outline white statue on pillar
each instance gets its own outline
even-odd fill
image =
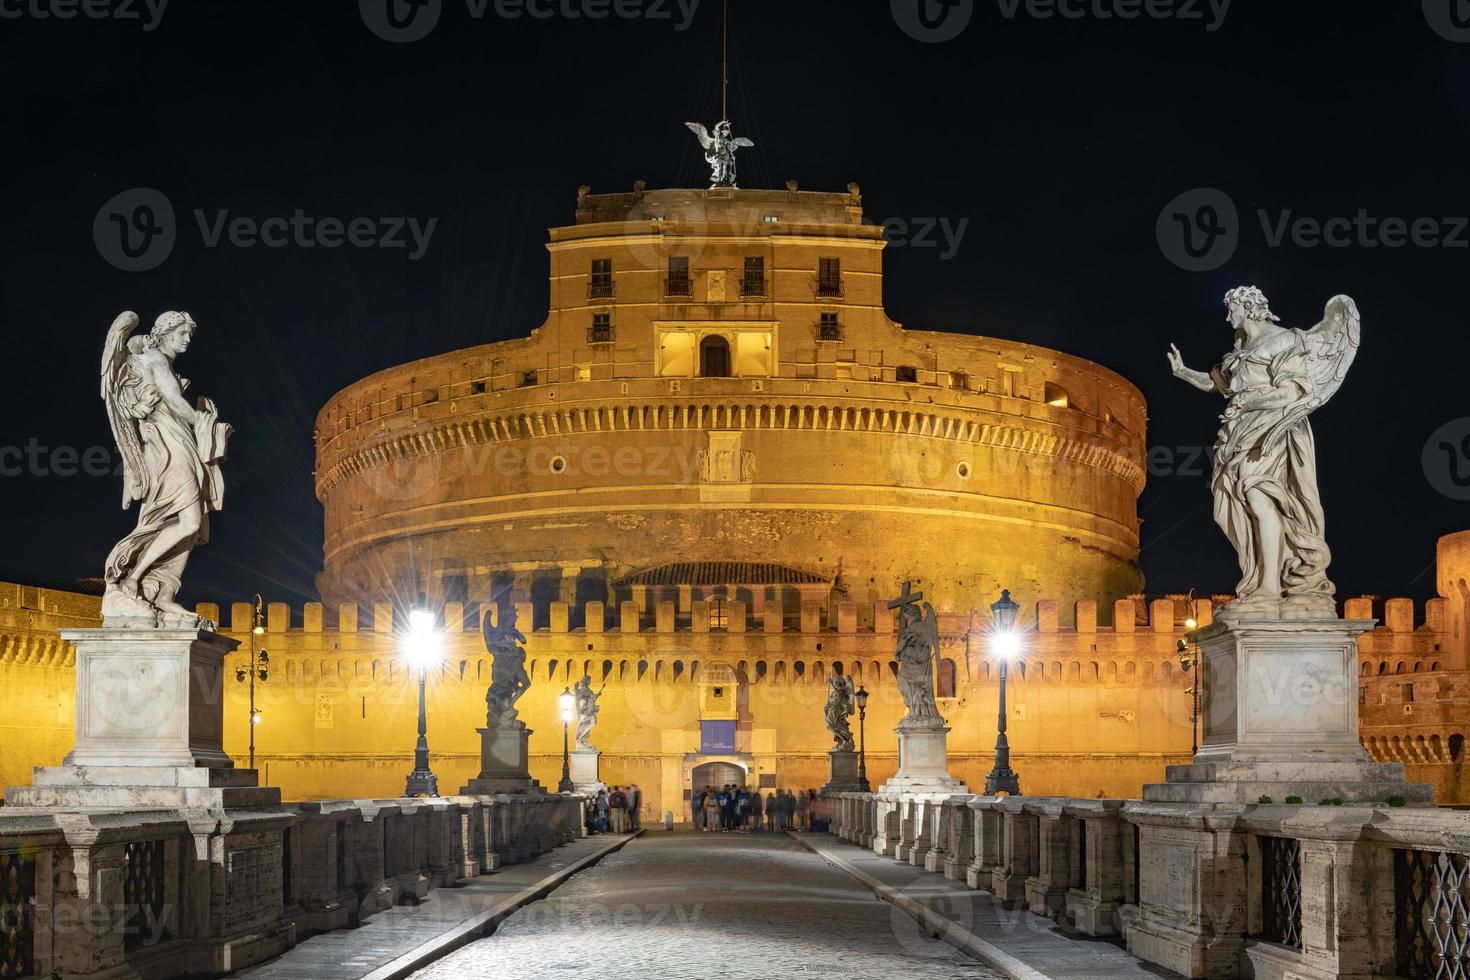
[[[175,601],[185,564],[194,546],[207,542],[209,513],[222,509],[223,481],[220,465],[233,427],[221,422],[212,401],[201,396],[192,408],[183,396],[189,382],[175,373],[174,358],[187,350],[197,326],[186,311],[160,314],[146,337],[131,337],[139,322],[135,312],[120,313],[108,332],[101,367],[101,391],[123,461],[123,508],[140,503],[138,526],[114,547],[107,560],[102,611],[108,626],[216,628]]]
[[[910,583],[906,581],[900,596],[887,605],[900,611],[896,654],[899,690],[906,706],[906,713],[899,723],[899,729],[944,729],[944,722],[938,711],[934,687],[934,666],[939,648],[937,616],[930,603],[922,602],[923,593],[910,593]]]
[[[1236,549],[1243,576],[1237,588],[1237,601],[1221,611],[1221,617],[1335,619],[1334,587],[1325,574],[1331,556],[1324,537],[1324,517],[1318,488],[1313,437],[1307,417],[1337,392],[1358,350],[1361,323],[1355,301],[1342,294],[1329,300],[1323,321],[1308,331],[1282,328],[1260,289],[1246,285],[1226,292],[1227,320],[1237,333],[1235,346],[1210,373],[1187,368],[1176,345],[1168,353],[1173,374],[1203,391],[1220,393],[1227,399],[1217,440],[1212,486],[1215,519]]]
[[[584,675],[573,687],[577,720],[575,744],[578,750],[589,750],[593,749],[589,741],[592,729],[596,723],[599,711],[598,702],[601,693],[593,690],[590,676]]]

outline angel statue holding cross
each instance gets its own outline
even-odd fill
[[[1325,574],[1331,556],[1324,537],[1324,515],[1318,487],[1313,436],[1307,417],[1336,393],[1356,355],[1360,338],[1360,317],[1354,300],[1343,294],[1329,299],[1323,320],[1308,331],[1283,328],[1260,289],[1244,285],[1226,292],[1227,321],[1235,331],[1235,345],[1209,373],[1187,368],[1176,346],[1167,353],[1173,374],[1202,391],[1219,393],[1226,401],[1217,438],[1211,487],[1214,497],[1214,518],[1236,549],[1243,576],[1237,587],[1237,600],[1220,610],[1221,619],[1336,618],[1334,587]]]
[[[937,617],[930,603],[922,602],[923,592],[910,592],[911,583],[905,580],[901,595],[888,603],[888,609],[899,609],[898,640],[896,654],[899,690],[906,707],[906,713],[899,723],[898,730],[929,729],[944,726],[935,700],[934,679],[934,664],[939,651]]]
[[[746,137],[734,138],[729,120],[722,120],[715,125],[713,133],[708,132],[702,124],[695,122],[686,122],[686,127],[693,132],[704,150],[705,158],[712,168],[712,187],[736,187],[735,149],[750,148],[756,145]]]

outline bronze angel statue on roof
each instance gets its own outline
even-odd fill
[[[123,461],[123,508],[140,503],[138,526],[115,546],[107,559],[102,610],[105,624],[128,627],[215,628],[176,601],[183,570],[193,547],[208,541],[209,514],[222,508],[224,486],[220,467],[232,427],[220,421],[214,403],[201,396],[193,407],[183,397],[189,382],[174,372],[174,359],[189,348],[197,325],[187,312],[161,313],[146,336],[132,336],[140,321],[134,312],[124,312],[115,319],[108,333],[101,365],[101,393]]]
[[[736,149],[754,147],[754,143],[746,137],[734,138],[729,120],[723,120],[715,125],[713,134],[709,133],[702,124],[695,122],[686,122],[686,126],[695,134],[704,151],[705,158],[712,168],[712,187],[736,187],[736,167],[734,154]]]
[[[1334,586],[1325,575],[1331,557],[1326,542],[1309,415],[1335,395],[1356,355],[1360,340],[1360,317],[1354,300],[1343,294],[1328,300],[1323,320],[1308,331],[1281,327],[1264,294],[1254,286],[1242,286],[1226,292],[1227,319],[1237,335],[1234,347],[1210,373],[1187,368],[1176,345],[1167,354],[1174,374],[1200,390],[1219,393],[1227,399],[1217,439],[1213,477],[1214,517],[1236,549],[1243,577],[1237,588],[1237,600],[1221,611],[1221,618],[1335,618]]]

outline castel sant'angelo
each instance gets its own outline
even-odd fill
[[[1204,624],[1223,597],[1143,596],[1136,503],[1145,480],[1146,403],[1129,380],[1084,359],[1018,342],[904,327],[883,309],[882,227],[864,222],[860,190],[816,192],[788,189],[580,191],[573,224],[550,230],[550,313],[530,335],[390,367],[337,393],[318,414],[315,487],[326,514],[321,601],[298,609],[266,601],[257,635],[254,603],[200,607],[242,645],[226,668],[226,750],[242,759],[251,729],[246,691],[232,669],[268,649],[271,677],[256,690],[255,766],[289,798],[397,796],[412,755],[417,690],[400,654],[398,628],[420,593],[441,613],[449,654],[428,680],[428,719],[435,769],[446,786],[461,786],[478,770],[490,663],[479,625],[514,615],[526,638],[532,687],[519,708],[530,728],[531,774],[554,787],[563,761],[558,695],[586,675],[602,693],[595,743],[604,782],[641,785],[648,813],[681,812],[691,785],[743,780],[762,787],[816,788],[826,780],[830,738],[821,717],[831,674],[846,674],[871,694],[865,725],[868,774],[875,786],[896,770],[894,725],[904,710],[895,685],[892,599],[908,580],[939,610],[938,704],[949,726],[950,771],[977,787],[992,763],[997,703],[996,667],[983,635],[1002,587],[1022,602],[1026,641],[1008,681],[1009,739],[1025,793],[1128,797],[1191,755],[1193,682],[1176,647],[1190,619]],[[1404,599],[1346,599],[1348,615],[1382,620],[1361,642],[1361,736],[1373,758],[1406,763],[1410,780],[1433,783],[1440,803],[1464,802],[1462,730],[1451,711],[1467,697],[1466,632],[1470,531],[1438,542],[1438,595],[1423,609]],[[96,597],[8,584],[0,588],[0,786],[27,784],[32,765],[55,765],[73,742],[73,654],[57,630],[100,622]],[[733,740],[712,744],[708,722],[733,723]]]

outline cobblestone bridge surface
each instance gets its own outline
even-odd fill
[[[949,945],[926,935],[912,919],[782,834],[747,835],[652,831],[565,883],[544,900],[527,905],[502,922],[495,934],[465,947],[414,975],[419,980],[508,977],[524,980],[619,977],[628,980],[768,980],[798,976],[850,976],[873,980],[948,980],[1002,976]]]

